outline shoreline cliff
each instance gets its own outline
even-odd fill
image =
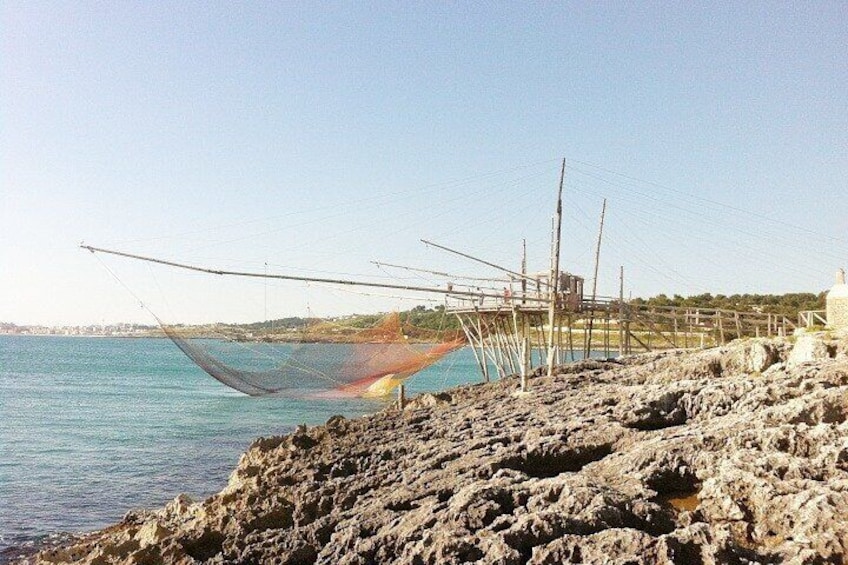
[[[119,524],[25,558],[21,563],[175,563],[380,564],[729,563],[843,563],[848,553],[848,337],[822,333],[778,340],[746,340],[710,350],[658,352],[608,361],[589,360],[557,368],[555,376],[531,378],[528,394],[517,394],[517,378],[417,397],[403,411],[391,410],[351,420],[336,416],[324,425],[255,441],[241,458],[224,491],[198,503],[182,495],[157,511],[131,511]]]

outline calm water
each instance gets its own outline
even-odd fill
[[[219,384],[196,367],[169,340],[0,336],[0,549],[37,540],[50,533],[98,529],[119,520],[130,508],[157,507],[183,492],[200,499],[222,489],[239,456],[254,438],[288,432],[299,423],[320,424],[334,414],[355,416],[381,409],[386,404],[378,400],[297,400],[248,397]],[[411,393],[441,389],[479,379],[473,356],[468,349],[453,353],[413,378],[408,387]]]

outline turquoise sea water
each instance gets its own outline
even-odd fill
[[[360,399],[324,400],[294,400],[275,397],[253,398],[234,391],[208,377],[167,339],[135,339],[64,337],[0,336],[0,550],[38,540],[51,533],[94,530],[118,521],[129,509],[159,506],[183,492],[200,499],[222,489],[239,456],[255,437],[286,433],[299,424],[318,425],[336,413],[351,417],[382,409],[387,401]],[[407,387],[411,394],[480,380],[472,353],[467,349],[455,352],[414,377]]]

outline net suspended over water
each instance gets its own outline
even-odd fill
[[[465,341],[459,332],[427,330],[407,323],[396,312],[378,320],[373,326],[362,329],[314,319],[304,326],[254,332],[239,328],[217,326],[200,328],[159,323],[165,333],[188,357],[213,378],[234,389],[252,396],[277,395],[296,397],[374,397],[386,395],[415,373],[433,364],[447,354],[463,346]]]

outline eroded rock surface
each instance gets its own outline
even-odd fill
[[[812,341],[804,339],[795,351],[788,340],[750,340],[707,351],[654,353],[613,361],[587,361],[561,368],[556,376],[532,378],[529,395],[516,395],[516,378],[415,399],[403,412],[389,411],[354,420],[335,417],[322,426],[256,441],[242,457],[225,490],[200,503],[180,496],[161,510],[132,512],[119,524],[64,548],[44,551],[30,560],[42,563],[142,563],[413,564],[486,563],[510,564],[601,563],[843,563],[848,555],[848,339],[820,335]]]

